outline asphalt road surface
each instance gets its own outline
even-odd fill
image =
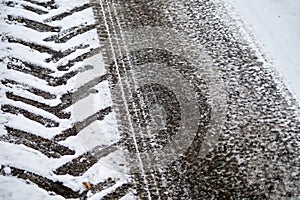
[[[222,4],[211,0],[166,1],[148,0],[95,0],[70,3],[52,0],[47,2],[31,0],[18,1],[1,1],[2,12],[1,19],[1,41],[3,45],[1,56],[1,91],[3,95],[1,106],[2,124],[5,132],[1,136],[1,185],[0,197],[4,199],[17,199],[17,193],[32,199],[44,198],[53,199],[273,199],[298,199],[300,195],[299,168],[299,141],[300,127],[297,103],[276,76],[276,72],[251,47],[242,36],[236,23],[229,15]],[[14,180],[20,188],[30,187],[24,193],[6,189]],[[77,138],[85,148],[78,147]],[[37,37],[29,37],[32,30]],[[19,15],[13,10],[21,10]]]

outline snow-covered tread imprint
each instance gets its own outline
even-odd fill
[[[0,180],[6,178],[16,179],[21,182],[29,184],[32,189],[29,193],[34,199],[36,193],[46,192],[45,198],[56,199],[67,198],[85,199],[99,196],[105,199],[124,196],[129,190],[128,177],[123,169],[116,170],[112,165],[115,161],[111,157],[117,157],[120,166],[124,166],[120,149],[121,144],[114,120],[114,115],[111,104],[108,81],[111,77],[102,67],[101,52],[92,8],[93,4],[85,0],[81,0],[74,2],[59,0],[44,1],[40,0],[14,0],[10,1],[0,0],[1,9],[0,20],[1,31],[0,38],[1,90],[1,124],[0,145]],[[99,105],[79,116],[76,109],[92,99],[101,102]],[[100,144],[85,145],[93,138],[94,131],[100,131],[102,139]],[[10,194],[2,190],[4,197],[8,198]],[[79,83],[76,82],[83,77],[83,81]]]
[[[168,143],[180,127],[181,113],[187,111],[182,111],[179,105],[179,101],[173,91],[170,90],[162,84],[165,84],[170,87],[169,80],[161,80],[163,83],[159,83],[158,79],[165,74],[170,74],[169,79],[177,80],[184,78],[190,81],[187,84],[183,81],[181,94],[186,93],[186,89],[190,87],[194,89],[192,99],[200,105],[204,116],[195,123],[200,125],[196,129],[199,136],[194,138],[195,148],[199,148],[198,143],[200,143],[209,117],[209,108],[199,86],[205,88],[205,82],[192,74],[196,70],[189,61],[175,53],[155,46],[155,41],[148,35],[155,34],[150,32],[171,25],[166,21],[167,17],[160,13],[159,9],[150,6],[148,11],[146,3],[138,1],[127,2],[104,0],[92,1],[95,3],[94,12],[98,20],[97,26],[100,43],[103,47],[104,57],[107,69],[111,76],[110,82],[113,93],[113,100],[117,107],[119,120],[124,141],[124,146],[130,153],[128,157],[134,160],[130,165],[130,172],[133,180],[131,184],[124,185],[117,190],[118,194],[128,195],[133,191],[136,198],[145,199],[166,199],[171,196],[174,198],[178,197],[176,193],[183,189],[183,185],[178,185],[173,179],[182,179],[171,166],[171,168],[157,164],[147,166],[147,153],[157,148],[157,152]],[[154,105],[160,105],[166,112],[167,117],[162,128],[157,134],[152,132],[149,134],[150,115],[149,110]],[[168,72],[155,71],[154,65],[164,65],[165,69],[170,68]],[[152,73],[156,72],[151,83],[142,79]],[[114,199],[113,193],[105,197]],[[147,71],[147,65],[154,68]],[[145,153],[145,159],[140,155]],[[173,41],[169,37],[170,45]],[[136,41],[130,37],[138,38]],[[128,35],[122,33],[128,31]],[[178,77],[174,78],[171,73]],[[138,69],[146,70],[140,72]],[[161,41],[166,41],[164,37]]]

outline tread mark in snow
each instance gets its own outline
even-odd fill
[[[108,179],[93,186],[90,191],[92,194],[96,194],[98,192],[104,191],[103,190],[113,186],[117,183],[116,182],[114,179],[110,178],[108,178]]]
[[[9,2],[1,2],[5,5],[9,7],[15,7],[17,5],[23,7],[24,9],[39,15],[48,14],[48,11],[43,10],[38,8],[27,5],[26,5],[19,3],[11,1],[7,1]]]
[[[7,87],[13,88],[11,87],[15,86],[21,88],[30,92],[35,95],[43,97],[45,99],[55,99],[56,97],[56,95],[52,94],[49,92],[44,91],[33,87],[23,83],[20,83],[16,81],[8,79],[3,79],[5,80],[1,80],[1,83]]]
[[[86,65],[78,68],[76,63],[80,64],[87,59],[97,54],[102,53],[98,44],[94,47],[90,42],[97,43],[96,25],[93,20],[88,20],[83,16],[81,21],[74,23],[74,27],[68,29],[64,28],[64,18],[73,14],[86,14],[89,8],[95,6],[91,3],[83,3],[79,6],[74,7],[67,11],[62,2],[62,12],[57,15],[58,4],[53,0],[46,2],[42,2],[35,0],[29,0],[26,2],[9,2],[7,6],[30,11],[24,12],[24,16],[17,16],[8,13],[3,23],[8,23],[15,27],[25,26],[22,31],[32,32],[34,30],[47,33],[51,37],[28,39],[24,39],[18,35],[6,35],[1,38],[2,42],[11,43],[11,52],[18,46],[20,52],[29,48],[33,55],[43,54],[43,59],[38,64],[34,64],[35,56],[29,56],[24,59],[5,54],[1,59],[6,66],[7,72],[12,73],[17,70],[27,78],[23,81],[17,80],[14,76],[1,80],[5,90],[6,102],[1,106],[2,111],[16,115],[18,119],[25,117],[29,124],[37,122],[45,126],[45,131],[52,131],[57,129],[57,135],[50,139],[43,136],[49,134],[23,131],[21,125],[10,124],[5,126],[6,132],[0,139],[3,142],[11,143],[15,145],[24,145],[32,150],[36,150],[55,161],[66,159],[68,155],[75,155],[76,151],[58,143],[65,140],[72,136],[76,136],[84,129],[96,120],[102,121],[113,111],[109,103],[101,110],[95,113],[90,113],[89,117],[81,121],[75,121],[65,129],[60,128],[61,122],[71,121],[71,112],[64,112],[65,109],[79,101],[98,91],[94,87],[104,81],[108,81],[112,77],[103,70],[103,74],[89,80],[74,91],[68,87],[66,91],[60,92],[67,86],[63,86],[72,78],[76,79],[82,72],[94,69],[97,65]],[[97,147],[66,163],[56,169],[57,174],[71,174],[71,176],[80,176],[93,167],[95,163],[119,149],[121,141],[111,144],[107,144],[106,148]],[[53,192],[66,198],[74,198],[87,199],[86,192],[81,193],[64,186],[66,181],[61,182],[51,180],[52,174],[47,178],[18,168],[15,166],[11,168],[11,175],[22,179],[31,181],[47,191]],[[89,191],[92,195],[113,187],[118,188],[111,190],[116,198],[125,195],[124,191],[127,186],[120,185],[119,180],[123,182],[123,178],[111,178],[101,177],[102,181],[95,183]],[[70,44],[69,40],[85,37],[89,37],[88,43]],[[37,14],[49,14],[47,19],[42,22],[31,19]],[[20,93],[23,89],[48,101],[39,101],[33,96]],[[57,121],[46,117],[45,111],[58,117]],[[36,88],[31,86],[30,81],[41,83],[41,87]],[[48,103],[60,97],[60,103],[48,105]],[[90,162],[77,162],[92,157]],[[68,167],[78,169],[73,173]],[[54,26],[46,23],[56,21]],[[19,106],[25,103],[29,108]],[[82,24],[75,27],[76,23]],[[106,83],[102,86],[107,87]]]
[[[61,65],[56,68],[60,71],[67,71],[78,62],[81,61],[82,61],[99,53],[100,53],[100,48],[96,48],[94,49],[90,49],[90,51],[83,54],[79,56],[72,60],[69,60],[67,64],[65,65]]]
[[[0,139],[2,141],[18,144],[22,144],[26,146],[34,149],[39,151],[49,157],[55,158],[59,158],[64,155],[74,155],[75,151],[68,148],[55,142],[27,132],[16,129],[6,126],[6,128],[8,135],[3,136]]]
[[[38,15],[48,14],[48,12],[43,10],[39,9],[29,6],[25,5],[20,5],[26,10],[28,10],[35,13],[40,14]]]
[[[4,112],[6,112],[17,115],[20,114],[21,114],[25,117],[29,119],[37,122],[45,126],[46,127],[58,127],[59,125],[59,123],[53,120],[49,119],[46,118],[40,115],[35,114],[24,109],[20,108],[10,105],[5,105],[5,104],[1,106],[1,110]]]
[[[85,120],[78,122],[77,122],[70,128],[65,130],[61,133],[57,135],[53,138],[55,142],[56,141],[60,141],[65,140],[69,137],[72,136],[76,136],[79,132],[92,123],[97,120],[103,120],[105,116],[112,112],[111,107],[107,107],[107,108],[101,110],[85,119]]]
[[[100,147],[96,147],[90,151],[83,154],[69,162],[56,169],[55,172],[58,175],[64,175],[69,174],[75,176],[80,176],[84,174],[85,172],[102,158],[117,150],[118,148],[117,149],[118,142],[107,147],[102,148]]]
[[[8,58],[10,61],[7,62],[7,68],[22,72],[22,73],[29,74],[36,77],[44,80],[48,82],[48,85],[53,86],[58,86],[66,84],[68,80],[76,75],[80,72],[81,72],[92,69],[91,66],[84,66],[84,67],[77,70],[71,71],[59,77],[54,77],[49,74],[54,72],[54,71],[31,64],[16,58]],[[71,64],[75,64],[75,60],[74,62]]]
[[[72,9],[59,14],[45,20],[45,22],[56,21],[61,20],[66,17],[72,15],[74,13],[79,12],[86,9],[91,7],[92,5],[89,3],[83,5],[82,6],[76,7],[75,7]]]
[[[80,44],[80,45],[66,49],[65,51],[61,51],[57,52],[58,53],[54,55],[50,58],[47,58],[45,61],[48,63],[52,61],[54,63],[58,62],[58,61],[74,52],[79,49],[85,49],[89,47],[89,45]]]
[[[22,24],[24,24],[25,27],[32,29],[39,32],[59,32],[61,29],[61,27],[53,27],[43,23],[37,22],[33,20],[28,19],[24,17],[15,17],[11,15],[8,15],[7,18],[10,22],[16,22]]]
[[[29,42],[19,39],[15,38],[11,36],[6,36],[1,39],[4,40],[5,40],[10,43],[15,43],[20,44],[26,47],[39,51],[41,53],[47,53],[51,55],[54,55],[58,52],[50,48],[43,45],[37,44],[38,43]]]
[[[50,42],[53,41],[56,43],[65,43],[69,40],[73,38],[78,35],[83,34],[87,32],[96,28],[96,24],[89,24],[91,25],[81,26],[77,26],[70,29],[62,32],[63,33],[59,33],[56,35],[45,38],[44,41]]]
[[[57,106],[50,106],[46,104],[36,101],[19,96],[14,94],[10,92],[6,92],[6,96],[7,98],[15,101],[19,101],[33,106],[37,108],[39,108],[48,112],[55,115],[56,116],[61,119],[69,119],[70,117],[70,113],[64,113],[60,107],[61,104]]]
[[[55,0],[51,0],[46,2],[42,2],[31,0],[25,0],[23,1],[29,2],[33,4],[35,4],[39,6],[41,6],[46,8],[55,9],[59,7],[55,4]]]
[[[109,193],[101,198],[103,200],[109,200],[118,198],[119,199],[126,195],[130,189],[131,188],[133,187],[133,184],[129,183],[125,184],[123,184],[123,185],[117,188],[113,191]]]
[[[10,175],[25,180],[23,181],[28,181],[28,180],[35,184],[39,187],[47,191],[53,192],[66,198],[79,198],[83,196],[85,192],[81,193],[74,191],[70,188],[64,185],[62,182],[58,181],[54,181],[44,177],[31,172],[26,171],[15,167],[10,166],[8,167],[12,170],[11,171]]]

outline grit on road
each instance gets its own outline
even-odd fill
[[[204,0],[194,1],[162,0],[82,0],[74,2],[59,0],[44,1],[38,0],[7,1],[1,0],[0,16],[1,44],[0,50],[1,72],[0,164],[1,168],[0,185],[0,198],[5,199],[224,199],[296,199],[300,196],[299,167],[299,135],[300,129],[298,104],[284,83],[280,81],[274,68],[242,33],[242,29],[222,1]]]

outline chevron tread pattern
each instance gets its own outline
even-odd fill
[[[70,145],[69,141],[76,140],[80,141],[80,135],[86,134],[86,130],[95,123],[108,123],[107,120],[112,120],[113,112],[110,103],[104,104],[93,113],[88,113],[81,119],[77,119],[72,110],[74,105],[93,97],[102,91],[97,88],[108,90],[108,81],[110,77],[104,70],[99,76],[93,77],[78,86],[73,84],[82,74],[91,72],[96,69],[97,65],[86,65],[85,61],[101,54],[100,45],[98,39],[95,21],[93,17],[93,4],[88,1],[81,0],[75,3],[52,0],[48,1],[36,0],[0,0],[3,12],[0,23],[4,27],[0,36],[1,52],[0,62],[4,67],[4,75],[1,81],[1,90],[3,94],[0,111],[8,122],[3,124],[4,134],[0,135],[0,144],[13,145],[19,150],[21,155],[31,152],[30,154],[53,164],[48,176],[35,169],[30,162],[21,166],[17,163],[0,163],[0,176],[14,177],[24,182],[30,182],[39,188],[48,192],[49,196],[78,199],[86,199],[99,193],[107,193],[106,198],[112,195],[122,197],[129,191],[129,181],[124,181],[124,177],[115,177],[111,178],[100,174],[93,183],[93,187],[89,188],[83,185],[81,181],[93,176],[90,171],[96,170],[100,162],[108,156],[118,151],[118,141],[105,147],[96,147],[86,150],[81,147]],[[65,176],[70,176],[77,181],[77,188],[70,185]],[[2,170],[8,166],[12,171],[8,174]],[[109,97],[104,97],[99,101],[110,102]],[[10,156],[9,152],[2,152],[0,156]],[[93,156],[96,151],[98,157]]]

